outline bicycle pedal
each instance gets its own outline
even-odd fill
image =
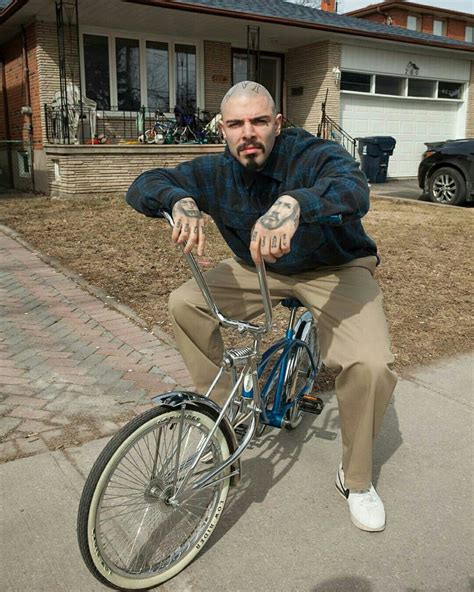
[[[235,432],[237,440],[241,442],[246,434],[248,429],[248,426],[244,424],[240,424],[235,428]]]
[[[318,415],[321,413],[324,407],[324,402],[320,397],[316,396],[308,395],[304,395],[302,403],[302,411]]]

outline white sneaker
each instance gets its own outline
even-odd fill
[[[384,530],[385,526],[385,512],[383,503],[371,482],[368,489],[362,491],[346,489],[344,485],[345,478],[341,463],[336,474],[336,487],[338,491],[348,502],[352,521],[355,526],[364,531],[375,532]]]

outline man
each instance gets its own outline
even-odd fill
[[[198,255],[203,255],[205,243],[203,211],[212,217],[235,256],[206,273],[206,278],[219,307],[225,315],[245,320],[253,318],[262,312],[262,303],[254,264],[264,259],[273,306],[287,296],[298,298],[317,318],[322,358],[326,365],[339,371],[336,388],[341,424],[343,449],[342,462],[337,471],[336,488],[348,501],[352,522],[365,531],[379,531],[385,528],[384,505],[371,484],[372,462],[372,442],[378,431],[397,378],[389,366],[393,362],[380,290],[372,275],[378,262],[375,243],[365,234],[360,220],[369,209],[368,187],[364,176],[351,156],[336,143],[319,139],[300,129],[281,130],[282,115],[276,113],[272,97],[261,84],[246,81],[236,85],[227,92],[221,104],[221,127],[227,146],[225,154],[204,156],[170,169],[151,170],[138,177],[128,191],[127,200],[136,210],[154,217],[163,208],[172,213],[175,223],[171,240],[185,245],[186,253],[196,247]],[[220,364],[223,346],[218,323],[210,313],[194,280],[190,280],[170,295],[170,310],[177,342],[198,391],[206,391]],[[222,402],[228,394],[230,382],[223,380],[215,399]]]

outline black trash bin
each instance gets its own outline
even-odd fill
[[[358,153],[360,157],[361,167],[362,171],[366,174],[368,181],[372,183],[382,183],[386,182],[387,176],[389,158],[393,153],[396,143],[395,137],[387,136],[371,136],[373,137],[355,138],[358,142]]]

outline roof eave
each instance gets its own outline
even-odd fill
[[[434,47],[452,50],[474,52],[474,44],[472,48],[466,47],[459,47],[441,42],[435,41],[427,41],[410,38],[405,38],[387,33],[379,33],[359,30],[355,31],[345,28],[325,25],[317,23],[311,23],[304,21],[298,21],[276,17],[267,16],[251,13],[241,12],[181,2],[179,4],[169,0],[121,0],[125,2],[185,11],[244,19],[260,22],[265,22],[309,29],[311,29],[348,35],[395,41],[395,42]]]
[[[8,5],[1,10],[0,11],[0,24],[2,24],[8,20],[12,16],[28,2],[28,0],[13,0],[13,2]]]
[[[411,8],[423,12],[438,12],[444,15],[452,15],[469,20],[474,20],[474,18],[471,14],[439,7],[426,5],[410,2],[401,2],[398,0],[394,0],[391,2],[381,2],[376,4],[372,4],[366,7],[357,9],[344,13],[344,16],[356,17],[365,16],[372,14],[379,13],[379,8],[383,13],[393,8],[399,8],[404,9]]]

